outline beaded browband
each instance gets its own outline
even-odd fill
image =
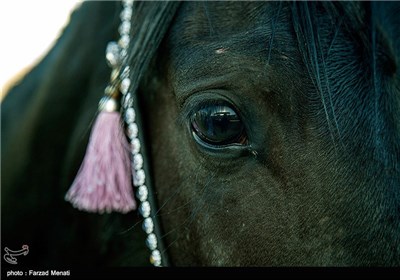
[[[147,235],[146,244],[151,251],[150,262],[156,266],[162,266],[162,261],[161,254],[157,247],[157,238],[154,232],[153,234],[154,224],[153,220],[150,216],[151,210],[151,206],[148,200],[148,189],[145,184],[146,175],[143,166],[143,158],[141,152],[141,147],[139,138],[137,138],[138,134],[138,127],[135,121],[135,111],[133,107],[133,100],[132,93],[129,92],[130,84],[129,74],[131,69],[127,63],[127,52],[130,41],[131,22],[132,14],[133,0],[124,0],[121,15],[121,23],[119,28],[120,38],[118,44],[121,48],[116,48],[115,42],[110,42],[107,48],[106,57],[114,57],[110,60],[116,60],[121,62],[121,66],[125,64],[119,78],[121,80],[120,89],[123,95],[122,102],[122,106],[124,114],[124,119],[127,126],[127,135],[131,143],[132,167],[135,171],[133,178],[133,185],[137,188],[136,195],[140,202],[139,211],[144,219],[142,226]],[[119,56],[115,50],[119,49]]]
[[[166,255],[158,248],[162,247],[161,239],[156,236],[160,234],[157,221],[156,213],[152,213],[151,204],[155,202],[146,184],[146,175],[141,145],[138,134],[139,130],[136,120],[136,113],[134,107],[136,98],[131,91],[130,68],[128,61],[128,52],[130,45],[131,26],[134,0],[122,0],[123,8],[120,15],[121,22],[118,30],[120,37],[117,42],[109,42],[106,51],[106,59],[108,64],[112,69],[110,81],[105,90],[105,95],[99,103],[99,114],[93,127],[85,157],[77,176],[65,198],[80,210],[99,213],[115,211],[125,213],[136,209],[136,202],[133,196],[132,181],[136,191],[136,195],[139,202],[139,212],[144,218],[142,228],[147,233],[146,245],[151,251],[150,262],[155,266],[162,266],[167,265]]]

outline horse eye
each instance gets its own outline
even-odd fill
[[[247,144],[247,137],[244,125],[237,112],[233,109],[229,103],[226,102],[218,104],[212,104],[203,106],[194,113],[191,118],[191,128],[194,136],[197,141],[202,141],[207,144],[214,146],[225,146],[235,144],[243,145]]]

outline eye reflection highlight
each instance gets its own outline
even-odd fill
[[[231,105],[225,102],[221,104],[206,105],[197,110],[191,117],[191,126],[194,133],[204,142],[216,146],[223,146],[233,144],[246,144],[247,138],[244,125],[237,112],[233,109]]]

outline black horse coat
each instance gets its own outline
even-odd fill
[[[148,49],[154,54],[138,75],[138,91],[152,172],[168,254],[174,265],[400,265],[400,78],[398,68],[400,57],[399,3],[353,3],[325,2],[299,3],[277,2],[186,2],[181,4],[161,43]],[[112,2],[88,2],[77,10],[55,46],[43,60],[8,93],[2,104],[2,241],[8,248],[20,248],[22,244],[29,244],[29,253],[23,260],[26,264],[147,265],[148,257],[138,213],[97,215],[79,212],[64,201],[64,197],[80,165],[99,100],[108,81],[109,70],[104,59],[104,51],[108,42],[117,39],[120,5]],[[238,126],[217,130],[204,121],[205,115],[222,111],[234,113]],[[153,2],[143,6],[151,12]],[[140,16],[134,24],[141,25]],[[241,135],[235,134],[239,126]]]

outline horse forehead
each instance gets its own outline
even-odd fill
[[[212,63],[223,54],[229,56],[233,59],[238,59],[239,53],[241,60],[252,60],[256,58],[261,61],[267,59],[269,48],[270,37],[275,37],[273,48],[275,52],[292,54],[296,52],[290,26],[289,13],[289,5],[266,1],[237,1],[233,2],[219,1],[213,1],[197,2],[189,1],[183,3],[179,12],[176,17],[168,37],[168,45],[170,57],[174,69],[184,68],[185,62],[198,67]]]
[[[188,38],[192,39],[196,38],[200,39],[205,38],[227,36],[247,31],[252,29],[261,27],[268,28],[268,23],[272,21],[273,15],[278,6],[276,3],[272,3],[268,1],[255,2],[251,1],[237,1],[233,2],[219,1],[194,2],[190,1],[184,4],[178,17],[177,21],[181,24],[180,28],[183,39]]]

